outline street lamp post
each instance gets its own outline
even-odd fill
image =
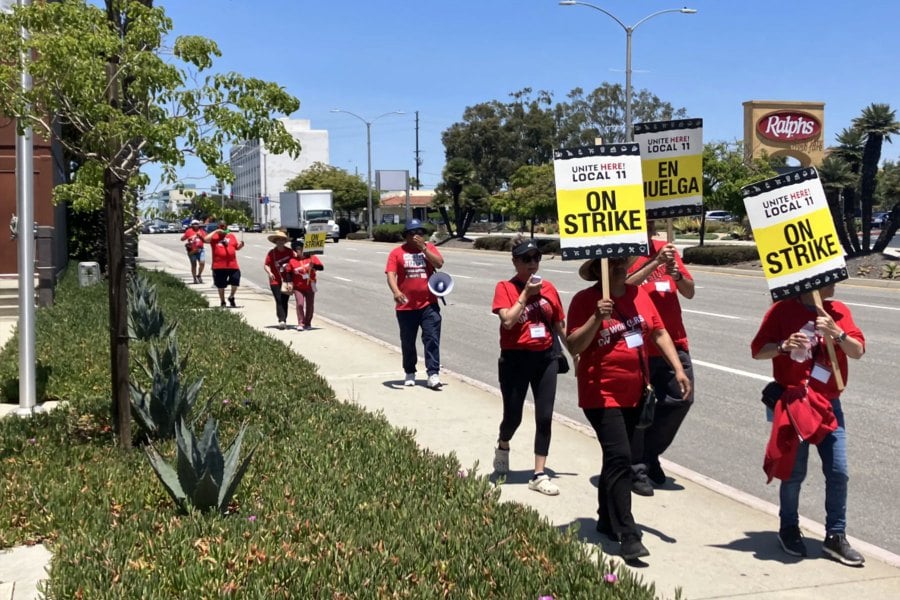
[[[627,26],[617,17],[603,8],[590,3],[573,0],[561,0],[558,5],[565,6],[572,6],[579,5],[588,7],[601,12],[614,20],[626,32],[626,79],[625,83],[626,103],[625,110],[626,132],[626,141],[633,142],[632,87],[631,79],[632,75],[632,32],[643,23],[661,14],[670,13],[695,14],[698,10],[685,7],[678,9],[666,9],[655,12],[639,20],[632,26]]]
[[[359,115],[350,111],[339,109],[333,109],[329,112],[338,113],[346,113],[362,121],[366,125],[367,139],[367,180],[368,196],[367,203],[368,225],[368,235],[370,239],[373,235],[373,218],[372,185],[372,156],[371,129],[372,123],[383,117],[396,114],[400,115],[405,114],[404,111],[393,111],[382,114],[370,120],[367,120]]]

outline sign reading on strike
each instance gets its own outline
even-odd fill
[[[640,155],[639,146],[634,143],[625,143],[556,150],[554,154],[554,169],[562,260],[573,260],[644,255],[648,253]]]
[[[639,144],[642,162],[643,184],[647,216],[650,219],[702,214],[703,182],[702,161],[703,147],[701,118],[635,124],[634,129],[635,142]]]
[[[777,300],[822,288],[848,278],[844,255],[817,171],[813,168],[803,168],[790,173],[743,187],[744,202],[772,298]]]
[[[324,254],[325,245],[327,234],[326,225],[313,223],[308,226],[304,239],[304,253],[313,254]]]

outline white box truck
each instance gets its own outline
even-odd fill
[[[301,190],[279,193],[281,225],[292,239],[303,236],[311,223],[322,224],[326,226],[327,237],[331,238],[337,244],[339,240],[339,227],[335,221],[333,207],[332,190]]]

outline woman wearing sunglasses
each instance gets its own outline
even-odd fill
[[[515,274],[511,279],[496,283],[492,310],[501,320],[500,335],[499,381],[503,400],[503,416],[499,429],[499,437],[493,465],[496,474],[506,474],[509,470],[510,441],[521,423],[525,398],[530,385],[534,397],[536,430],[534,444],[534,473],[528,484],[530,489],[551,496],[559,495],[559,489],[544,471],[550,443],[552,418],[556,392],[558,361],[553,349],[554,336],[565,336],[564,312],[557,290],[552,284],[537,275],[542,255],[533,239],[519,240],[513,243],[512,258]]]

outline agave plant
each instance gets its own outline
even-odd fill
[[[167,326],[162,311],[158,305],[156,288],[144,277],[139,275],[131,279],[129,286],[129,299],[130,297],[128,320],[129,337],[140,340],[148,340],[170,335],[174,330],[176,325],[173,323]]]
[[[204,513],[214,509],[224,514],[248,467],[256,447],[251,450],[243,460],[239,462],[240,451],[247,424],[243,424],[235,439],[224,454],[220,448],[216,421],[210,417],[207,421],[200,440],[183,420],[179,420],[176,432],[177,453],[176,464],[174,468],[164,460],[153,446],[148,446],[145,451],[156,474],[178,507],[186,513],[191,507]]]
[[[157,341],[150,342],[147,352],[147,365],[141,365],[151,381],[151,388],[147,391],[133,381],[129,381],[132,411],[137,423],[153,439],[168,439],[174,437],[176,423],[190,413],[199,395],[204,379],[201,378],[188,385],[183,384],[181,374],[187,365],[187,357],[180,356],[175,335],[168,335],[164,347]]]

